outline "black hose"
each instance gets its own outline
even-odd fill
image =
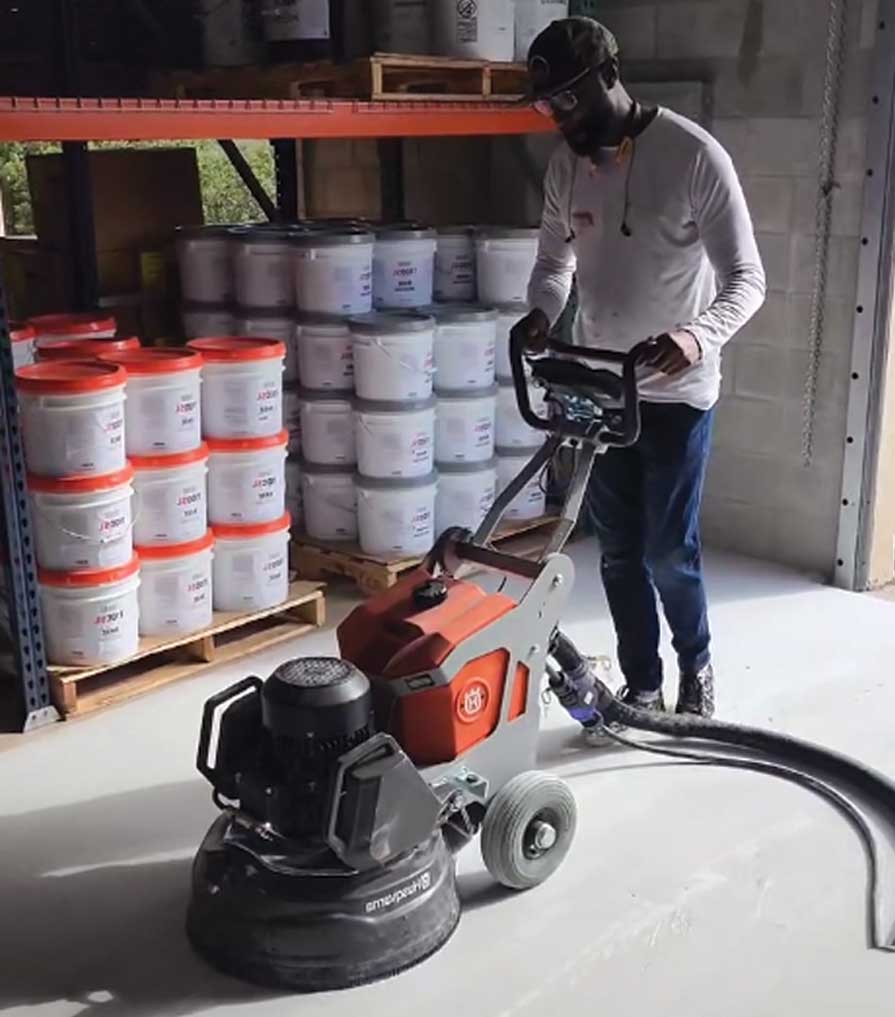
[[[880,932],[879,855],[874,831],[858,807],[844,794],[814,776],[775,762],[750,758],[742,758],[711,753],[700,753],[651,745],[626,737],[606,727],[601,730],[602,735],[623,746],[651,754],[673,758],[692,765],[717,766],[757,772],[777,777],[799,785],[820,796],[842,813],[851,824],[862,841],[868,866],[867,909],[867,940],[872,948],[891,952],[895,951],[895,921],[888,919],[884,924],[889,931],[884,934]]]

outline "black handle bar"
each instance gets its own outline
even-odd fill
[[[523,356],[525,349],[523,336],[510,334],[510,357],[515,391],[521,415],[528,425],[538,430],[569,437],[600,441],[604,444],[625,448],[636,443],[640,435],[641,419],[636,371],[645,343],[639,344],[627,353],[573,345],[554,340],[548,343],[548,350],[563,355],[622,366],[623,405],[622,412],[622,425],[620,430],[561,417],[543,418],[534,412],[530,401]]]

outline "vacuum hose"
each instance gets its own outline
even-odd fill
[[[567,637],[557,631],[549,652],[560,668],[549,672],[551,687],[569,713],[588,728],[599,728],[608,738],[632,748],[693,763],[752,770],[788,779],[824,797],[844,814],[854,826],[866,848],[870,872],[869,889],[869,939],[873,947],[895,952],[895,920],[881,921],[878,899],[878,862],[877,835],[858,806],[834,784],[848,787],[877,806],[891,826],[895,826],[895,783],[881,773],[836,752],[799,739],[761,729],[690,715],[674,715],[632,707],[620,701],[598,677]],[[693,739],[728,745],[760,755],[713,755],[648,745],[626,738],[611,729],[613,724],[681,739]]]

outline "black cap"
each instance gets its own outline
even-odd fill
[[[536,37],[530,48],[528,56],[529,84],[529,100],[547,96],[561,90],[586,71],[599,66],[620,53],[616,38],[605,26],[588,17],[571,17],[554,21]]]

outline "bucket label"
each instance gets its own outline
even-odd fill
[[[121,539],[126,535],[130,522],[130,513],[126,505],[119,505],[100,512],[98,518],[98,536],[102,544]]]
[[[205,487],[194,484],[187,484],[182,487],[176,498],[176,504],[182,523],[188,523],[204,516]]]
[[[264,506],[277,499],[283,485],[282,477],[276,470],[265,469],[258,471],[252,481],[252,495],[256,506]]]
[[[178,429],[182,432],[188,432],[198,427],[199,413],[199,400],[194,390],[188,390],[180,393],[177,398],[174,409]]]
[[[269,555],[263,567],[263,578],[267,584],[273,585],[283,580],[286,570],[286,556],[279,552]]]

